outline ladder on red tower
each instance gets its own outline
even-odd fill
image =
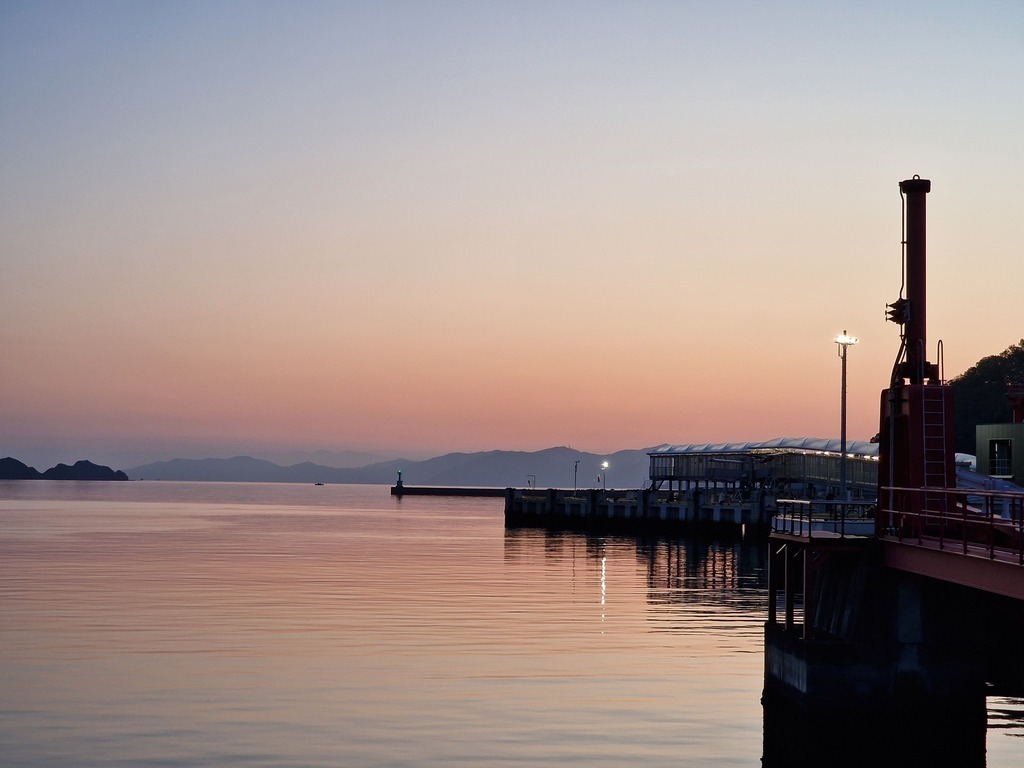
[[[947,452],[947,416],[945,386],[923,386],[921,390],[921,411],[922,417],[921,444],[921,454],[923,462],[923,486],[932,489],[944,489],[951,488],[954,481],[949,475],[949,469],[953,462],[949,460]],[[927,517],[928,512],[945,513],[947,494],[939,493],[925,493],[924,510]]]

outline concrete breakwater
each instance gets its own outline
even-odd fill
[[[391,495],[400,497],[405,495],[428,496],[490,497],[503,497],[507,495],[507,490],[500,488],[473,487],[425,486],[406,486],[400,483],[391,488]]]
[[[709,528],[726,532],[767,534],[770,527],[771,513],[765,510],[760,497],[751,494],[747,499],[737,495],[696,491],[672,492],[649,489],[586,489],[576,490],[507,488],[505,495],[505,525],[565,528],[612,528],[632,531],[653,530],[682,530],[692,528]]]

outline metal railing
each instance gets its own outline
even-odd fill
[[[1024,493],[959,489],[886,487],[879,489],[878,527],[880,536],[959,553],[977,555],[1024,565]]]
[[[776,503],[776,513],[772,519],[772,532],[806,538],[827,538],[866,537],[874,535],[876,506],[874,502],[852,502],[825,500],[779,499]]]

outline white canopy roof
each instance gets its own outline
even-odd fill
[[[841,440],[806,437],[785,437],[762,441],[753,441],[749,442],[664,445],[650,451],[648,455],[707,453],[747,453],[752,451],[769,449],[780,450],[841,453]],[[878,444],[867,441],[847,441],[846,450],[848,454],[867,457],[878,457]]]
[[[710,453],[747,453],[757,450],[779,450],[841,453],[841,440],[834,438],[829,439],[806,437],[784,437],[763,441],[752,441],[748,442],[663,445],[650,451],[647,455]],[[847,454],[867,458],[878,458],[878,444],[867,441],[847,441]],[[967,466],[973,470],[975,466],[975,456],[968,454],[956,453],[954,460],[958,466]]]

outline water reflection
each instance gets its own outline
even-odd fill
[[[649,587],[656,595],[653,599],[685,600],[697,593],[706,599],[716,594],[730,594],[728,602],[733,603],[731,594],[739,591],[763,589],[767,583],[767,558],[763,542],[753,542],[744,540],[728,541],[700,538],[685,539],[642,540],[637,542],[637,558],[647,565]]]
[[[758,622],[765,602],[767,579],[767,553],[763,542],[701,538],[639,538],[560,531],[513,528],[505,531],[505,560],[510,563],[530,561],[539,550],[553,569],[559,562],[571,561],[574,575],[578,561],[592,563],[600,572],[601,605],[605,605],[608,587],[608,551],[614,551],[617,561],[629,556],[639,565],[646,585],[644,600],[653,611],[651,620],[664,630],[665,609],[698,605],[758,614]]]
[[[695,653],[694,637],[710,638],[735,659],[762,653],[767,594],[767,545],[763,542],[706,539],[640,538],[558,531],[506,529],[503,552],[508,566],[535,564],[539,556],[552,572],[562,563],[571,562],[574,588],[591,594],[600,607],[602,627],[618,607],[622,583],[612,567],[630,557],[637,565],[637,574],[643,577],[643,621],[648,633],[668,632],[677,635],[671,642],[681,653]],[[818,766],[892,768],[908,766],[958,766],[980,768],[1018,764],[1024,743],[1024,699],[990,697],[987,710],[985,698],[930,708],[927,713],[904,707],[887,712],[842,708],[843,702],[801,702],[766,694],[760,701],[763,720],[763,768],[800,768]],[[724,682],[731,670],[725,665],[715,670]]]
[[[989,701],[989,729],[1012,732],[1019,738],[1024,740],[1024,698],[992,697]]]
[[[757,765],[764,749],[763,632],[766,594],[763,545],[732,541],[668,540],[504,530],[500,504],[469,499],[405,498],[400,509],[382,488],[251,487],[140,483],[89,487],[86,500],[59,498],[66,488],[26,481],[15,501],[0,505],[0,763],[26,766],[213,765],[446,765],[645,766],[715,765],[742,768]],[[1022,729],[1019,704],[1004,700],[1001,731],[989,731],[988,768],[1019,767]],[[789,733],[799,732],[805,721],[788,719]],[[832,751],[821,764],[838,764]]]
[[[505,532],[505,556],[507,561],[530,558],[538,545],[542,546],[544,556],[555,562],[579,556],[599,562],[605,557],[607,547],[612,546],[619,552],[630,548],[635,559],[644,566],[653,602],[671,599],[682,602],[687,596],[700,595],[703,600],[715,592],[725,594],[739,590],[764,589],[767,584],[767,552],[763,542],[744,540],[721,540],[706,538],[644,538],[519,528],[507,528]],[[734,603],[730,594],[727,602]]]
[[[766,693],[764,700],[764,752],[762,764],[764,768],[817,768],[826,764],[832,768],[904,768],[908,766],[956,766],[960,768],[986,768],[986,717],[984,697],[954,705],[927,706],[927,712],[895,705],[885,710],[855,710],[834,701],[795,701],[786,697]]]

